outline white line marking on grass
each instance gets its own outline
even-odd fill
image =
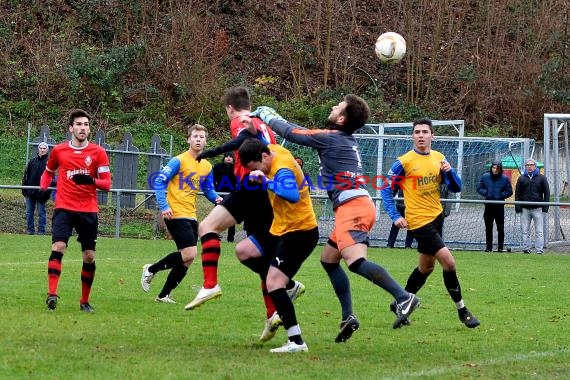
[[[451,366],[413,372],[405,372],[395,377],[385,377],[382,379],[389,380],[420,377],[442,375],[453,373],[467,369],[470,364],[472,364],[474,369],[484,366],[489,366],[505,364],[515,362],[525,361],[531,359],[546,357],[551,357],[570,353],[570,348],[561,348],[561,349],[553,351],[531,352],[527,354],[517,354],[481,361],[483,362],[468,362]]]

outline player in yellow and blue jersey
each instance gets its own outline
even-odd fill
[[[419,253],[419,264],[410,275],[405,289],[409,292],[416,294],[423,286],[434,269],[436,260],[443,267],[443,281],[448,292],[457,307],[459,319],[469,328],[476,328],[480,323],[465,306],[462,296],[461,289],[456,272],[456,262],[450,251],[443,241],[442,232],[444,215],[440,199],[440,184],[445,182],[450,192],[460,192],[462,184],[460,178],[442,153],[431,149],[434,133],[431,120],[424,118],[413,121],[412,137],[414,148],[398,158],[392,166],[388,174],[390,185],[381,190],[381,195],[385,209],[394,224],[400,228],[407,228],[412,231],[418,243],[417,249]],[[403,190],[406,214],[404,218],[397,210],[393,197],[393,188],[399,188]],[[391,303],[390,308],[395,312],[395,304]],[[403,324],[409,324],[408,320]]]
[[[292,301],[287,293],[286,287],[315,248],[319,237],[317,224],[308,187],[304,185],[305,175],[291,153],[287,149],[275,144],[267,145],[257,139],[249,139],[241,145],[238,152],[242,164],[250,170],[249,176],[261,186],[267,188],[269,198],[273,211],[273,221],[266,239],[258,240],[259,250],[252,251],[250,256],[242,263],[266,278],[267,289],[287,332],[288,340],[283,346],[270,350],[274,353],[303,352],[308,351],[307,345],[303,340]],[[243,121],[251,123],[248,116],[244,115]]]
[[[204,126],[196,124],[188,128],[188,138],[189,150],[173,158],[163,167],[154,180],[154,189],[156,198],[167,228],[177,246],[177,251],[170,253],[155,263],[144,265],[141,277],[141,286],[146,293],[150,290],[150,284],[158,271],[171,270],[162,289],[156,298],[156,302],[176,303],[171,296],[172,292],[184,278],[197,253],[198,224],[196,209],[196,199],[198,192],[202,191],[208,200],[215,204],[220,203],[223,199],[214,191],[212,168],[211,163],[206,160],[197,161],[196,158],[206,145],[207,131]]]

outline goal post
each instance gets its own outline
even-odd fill
[[[568,201],[568,184],[570,180],[570,163],[569,134],[570,114],[562,114],[548,113],[544,115],[544,127],[543,131],[544,141],[544,171],[549,183],[551,190],[551,194],[554,202],[559,202],[562,200]],[[554,229],[553,233],[555,241],[565,240],[565,238],[562,227],[561,213],[559,208],[555,208],[553,213],[554,225]],[[550,223],[544,223],[545,227],[545,236],[549,236],[547,228]],[[562,134],[562,140],[559,138]]]

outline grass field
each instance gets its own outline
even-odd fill
[[[201,268],[198,260],[172,297],[179,301],[177,305],[158,304],[153,301],[166,277],[165,271],[156,276],[150,293],[144,293],[139,285],[141,266],[174,250],[173,242],[160,240],[100,239],[98,243],[97,270],[91,300],[95,314],[84,314],[79,311],[81,257],[78,242],[72,241],[64,259],[59,291],[60,301],[55,312],[46,311],[47,263],[50,247],[50,237],[2,234],[0,238],[0,298],[2,329],[0,352],[0,379],[407,379],[411,378],[448,379],[480,378],[489,379],[564,379],[570,377],[570,256],[558,254],[532,255],[455,252],[463,292],[467,305],[483,324],[470,331],[459,322],[455,308],[444,288],[439,266],[420,293],[423,306],[413,314],[411,326],[396,330],[391,328],[394,317],[389,311],[390,295],[350,272],[354,307],[362,326],[345,345],[334,343],[340,317],[340,308],[326,276],[319,263],[319,246],[296,277],[307,286],[307,293],[296,302],[297,315],[310,352],[295,354],[270,354],[268,350],[287,341],[282,328],[273,340],[263,345],[257,344],[265,316],[257,278],[234,258],[232,244],[224,243],[220,267],[220,283],[224,292],[220,300],[211,302],[193,311],[184,311],[184,305],[192,299],[201,285]],[[370,249],[370,259],[385,266],[400,283],[404,284],[410,271],[416,264],[416,253],[410,250]]]

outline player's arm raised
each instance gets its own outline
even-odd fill
[[[272,130],[287,140],[302,145],[312,147],[316,149],[325,148],[330,146],[331,142],[328,137],[332,133],[336,133],[336,131],[319,129],[309,129],[297,125],[286,120],[273,109],[265,106],[261,106],[250,114],[250,116],[257,117],[264,121],[268,125],[272,128]]]

